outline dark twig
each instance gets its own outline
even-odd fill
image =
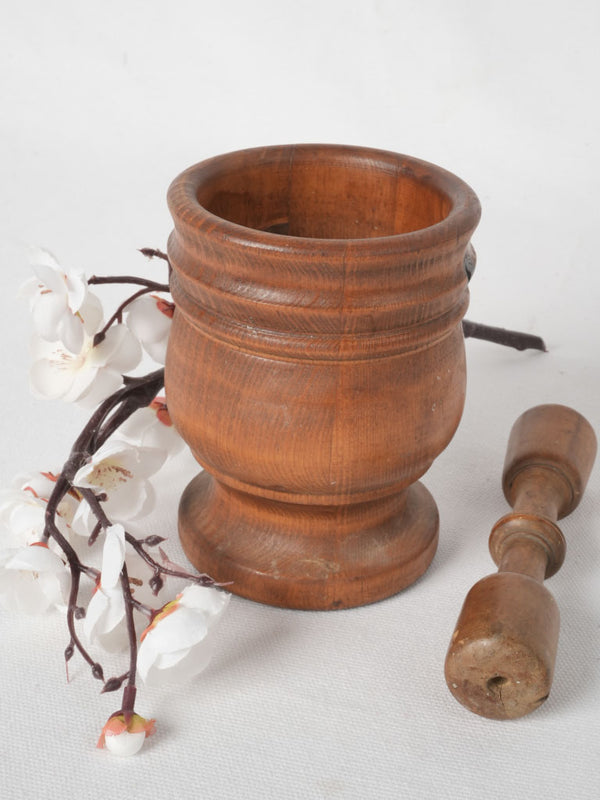
[[[128,675],[128,686],[135,686],[135,682],[137,663],[137,637],[133,615],[134,604],[129,583],[127,568],[123,563],[120,580],[125,604],[125,611],[130,653],[130,661]]]
[[[543,340],[538,336],[516,331],[486,325],[467,320],[463,320],[463,331],[465,338],[475,338],[514,348],[520,351],[528,349],[533,349],[544,352],[548,352],[546,346]]]
[[[139,252],[150,259],[155,258],[155,257],[163,260],[167,262],[170,267],[170,262],[168,256],[162,251],[158,249],[145,247],[139,249]]]
[[[124,284],[130,284],[144,286],[150,291],[154,291],[169,292],[169,285],[167,284],[135,276],[114,276],[110,277],[102,276],[91,276],[88,280],[89,285]]]
[[[172,569],[160,564],[151,557],[144,549],[141,542],[128,532],[125,535],[126,540],[140,556],[154,571],[156,575],[161,573],[173,577],[185,579],[202,586],[213,587],[217,588],[226,584],[218,584],[207,574],[194,575],[188,572]]]
[[[94,347],[101,343],[105,338],[108,331],[115,322],[121,323],[122,319],[122,315],[127,306],[143,295],[150,293],[153,289],[146,287],[136,292],[127,299],[122,302],[101,330],[94,335],[93,344]]]

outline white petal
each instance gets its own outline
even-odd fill
[[[114,439],[108,441],[93,457],[92,463],[97,464],[104,462],[117,463],[130,473],[135,479],[146,478],[158,471],[166,459],[166,452],[162,449],[158,448],[136,447],[129,443]]]
[[[79,353],[83,345],[84,337],[84,330],[82,322],[79,318],[67,310],[61,317],[57,330],[58,335],[52,338],[60,339],[67,349],[73,353]]]
[[[17,298],[23,298],[29,301],[30,304],[39,294],[39,281],[33,277],[26,280],[19,288],[17,292]]]
[[[60,265],[53,253],[46,248],[35,246],[31,246],[29,249],[29,254],[28,259],[31,265],[44,265],[52,268],[56,270],[60,270]]]
[[[50,470],[45,473],[39,472],[18,475],[15,479],[15,485],[23,492],[32,493],[41,498],[48,499],[55,486],[56,480],[48,476],[57,476],[60,470]]]
[[[204,587],[193,584],[185,588],[182,593],[179,602],[181,606],[202,611],[212,618],[220,616],[226,608],[230,600],[231,595],[227,592],[211,587]]]
[[[32,615],[43,614],[49,609],[52,603],[45,591],[45,586],[38,580],[34,578],[33,573],[24,573],[17,571],[0,571],[0,603],[5,610]]]
[[[68,299],[69,308],[74,312],[78,312],[85,301],[88,292],[87,285],[87,281],[83,273],[67,272],[65,275],[65,281]]]
[[[114,520],[124,522],[142,516],[152,508],[153,493],[149,484],[145,481],[128,481],[128,482],[110,491],[104,505],[107,514]]]
[[[95,516],[87,502],[80,502],[73,518],[70,524],[73,532],[80,536],[89,537],[93,530],[97,521]]]
[[[93,409],[109,396],[118,390],[123,385],[122,375],[116,371],[105,368],[97,370],[90,370],[86,373],[82,374],[73,390],[63,399],[75,402],[81,407],[87,409]]]
[[[60,573],[64,571],[65,565],[58,555],[50,550],[47,546],[43,546],[31,545],[20,550],[8,561],[4,568],[8,569],[27,570],[37,572],[41,572]]]
[[[24,546],[29,545],[40,540],[43,534],[45,523],[45,504],[41,504],[36,506],[32,504],[22,503],[13,507],[7,521],[7,525],[13,537],[15,545],[17,542]]]
[[[115,735],[106,734],[105,739],[105,746],[112,754],[124,757],[128,757],[136,754],[143,746],[146,735],[145,731],[131,733],[127,731],[123,731],[122,733]]]
[[[206,668],[211,661],[214,650],[214,636],[210,630],[207,634],[196,646],[171,653],[161,654],[156,654],[152,662],[142,672],[140,669],[140,676],[146,685],[153,686],[168,684],[189,682]]]
[[[151,447],[157,447],[166,451],[170,457],[182,451],[185,448],[186,444],[174,426],[168,426],[157,420],[156,420],[151,427],[147,430],[142,439],[142,444]]]
[[[5,553],[0,561],[4,563],[4,568],[0,570],[0,600],[5,608],[31,614],[43,613],[51,606],[64,604],[68,581],[68,573],[61,559],[46,547],[31,546],[12,553]]]
[[[99,484],[94,482],[90,483],[87,480],[99,464],[106,461],[122,462],[122,454],[135,449],[130,445],[110,438],[107,443],[97,450],[90,460],[79,469],[75,475],[73,481],[73,485],[89,488],[96,488]]]
[[[31,310],[32,315],[32,319],[35,329],[41,337],[48,341],[56,341],[60,339],[60,331],[63,315],[68,312],[64,298],[55,293],[49,293],[40,295],[34,299]],[[77,353],[79,348],[72,351]]]
[[[72,387],[74,378],[73,374],[70,370],[57,368],[56,364],[48,359],[39,359],[32,364],[29,372],[30,386],[32,393],[37,396],[55,399],[66,395]]]
[[[136,477],[146,478],[156,473],[162,466],[166,460],[167,454],[164,449],[151,447],[138,447],[136,450],[138,457],[138,462],[135,467],[135,471]]]
[[[140,345],[125,325],[120,324],[111,326],[102,342],[93,348],[91,357],[94,364],[98,366],[110,365],[112,369],[125,373],[135,368],[139,363],[142,354]]]
[[[153,667],[157,654],[150,641],[148,641],[149,634],[147,634],[144,639],[139,645],[137,657],[137,671],[139,675],[144,682],[147,682],[149,674]]]
[[[158,621],[156,625],[147,634],[141,646],[143,647],[147,641],[151,643],[152,647],[157,654],[161,654],[179,651],[194,646],[204,638],[209,630],[206,616],[178,606],[175,610]]]
[[[78,315],[82,320],[85,332],[92,337],[97,333],[101,325],[103,317],[103,311],[100,299],[95,295],[88,291],[84,302],[79,310]]]
[[[165,364],[167,351],[168,339],[166,338],[156,342],[148,342],[144,343],[144,348],[150,357],[156,362],[163,365]]]
[[[106,530],[103,552],[102,568],[101,573],[101,584],[103,588],[111,589],[116,587],[119,582],[122,568],[124,563],[126,547],[125,542],[125,532],[123,526],[119,524],[115,524]]]
[[[164,656],[157,661],[151,676],[151,683],[179,683],[188,682],[206,669],[212,659],[214,651],[214,637],[210,631],[200,644],[184,652],[183,656],[169,665],[169,656]]]
[[[54,264],[38,262],[32,265],[32,269],[38,280],[45,287],[55,294],[64,297],[64,303],[66,306],[67,294],[67,287],[63,272],[55,260]]]
[[[171,319],[158,308],[157,301],[163,299],[156,296],[145,295],[130,305],[127,317],[127,324],[136,337],[141,341],[146,350],[149,343],[155,343],[167,339],[170,331]]]
[[[92,643],[96,637],[96,629],[100,626],[108,607],[109,601],[108,597],[101,589],[97,588],[90,600],[87,607],[83,625],[83,629],[88,642]]]
[[[86,364],[80,368],[72,372],[73,378],[72,383],[69,389],[61,398],[66,402],[74,402],[81,403],[83,398],[88,396],[91,392],[95,390],[97,385],[101,383],[104,376],[100,376],[99,371]]]

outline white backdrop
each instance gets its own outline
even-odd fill
[[[499,488],[504,449],[511,423],[528,406],[547,401],[574,405],[600,430],[600,286],[596,242],[600,226],[599,7],[595,0],[560,2],[468,0],[319,0],[234,2],[25,0],[5,4],[0,32],[0,170],[3,366],[0,479],[6,486],[17,471],[51,468],[62,460],[85,416],[71,407],[32,399],[27,384],[29,321],[25,305],[14,298],[28,274],[27,245],[49,247],[64,264],[97,274],[159,270],[134,252],[141,246],[164,247],[171,225],[165,202],[166,187],[180,170],[200,159],[241,147],[288,142],[324,141],[373,146],[415,155],[446,167],[470,183],[480,197],[484,216],[473,240],[479,257],[468,318],[540,333],[550,353],[522,353],[468,341],[469,391],[463,422],[453,442],[424,479],[438,501],[442,520],[440,549],[426,577],[395,598],[368,608],[327,614],[278,611],[234,598],[221,628],[218,652],[209,670],[188,689],[140,691],[139,712],[158,717],[159,732],[136,759],[120,762],[93,748],[97,732],[114,706],[80,666],[67,687],[61,658],[67,635],[61,616],[33,619],[0,615],[0,737],[4,744],[0,773],[8,797],[99,797],[118,792],[130,797],[364,798],[597,797],[600,778],[600,468],[596,468],[581,507],[562,524],[570,548],[563,568],[548,584],[562,612],[561,644],[550,701],[529,717],[506,724],[479,719],[452,701],[443,681],[444,654],[465,592],[478,578],[494,570],[486,546],[490,527],[507,509]],[[189,461],[160,481],[161,508],[149,528],[174,535],[177,494],[195,468]]]

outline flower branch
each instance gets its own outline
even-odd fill
[[[77,651],[108,693],[123,688],[122,706],[105,724],[98,744],[120,754],[133,754],[154,730],[154,720],[146,720],[134,712],[138,673],[146,683],[150,678],[192,677],[209,662],[211,642],[210,630],[225,608],[228,598],[207,575],[195,575],[175,565],[161,551],[162,564],[147,551],[166,541],[159,535],[135,537],[122,524],[148,513],[154,494],[148,479],[161,468],[168,451],[179,452],[182,443],[172,425],[164,395],[164,371],[162,367],[140,377],[127,374],[138,365],[143,348],[160,366],[163,362],[174,307],[167,295],[169,284],[134,276],[85,277],[79,273],[65,271],[50,253],[39,251],[34,276],[23,292],[29,300],[36,331],[31,372],[32,389],[39,395],[96,407],[77,437],[61,469],[29,476],[0,505],[0,513],[24,543],[15,551],[0,551],[0,601],[9,606],[15,589],[15,606],[40,611],[56,606],[65,606],[69,641],[64,653],[66,668]],[[105,681],[104,670],[80,635],[78,622],[88,643],[112,651],[124,644],[129,653],[128,670]],[[127,284],[142,287],[121,302],[103,325],[101,303],[89,288],[109,284]],[[156,608],[144,600],[146,585],[152,598],[158,595],[172,578],[188,584],[179,595]],[[101,547],[101,567],[84,563],[77,553],[81,541],[92,558]],[[94,591],[88,603],[80,602],[82,575],[92,581]],[[168,257],[159,250],[144,249],[142,254],[168,262]],[[140,637],[136,628],[136,612],[146,626]],[[28,594],[16,595],[22,578]],[[150,577],[138,575],[150,569]],[[189,632],[185,620],[193,622]]]

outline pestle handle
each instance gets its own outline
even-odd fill
[[[595,458],[597,446],[595,433],[589,422],[578,412],[566,406],[553,404],[536,406],[523,413],[514,424],[509,437],[503,473],[503,488],[506,499],[515,510],[526,510],[530,513],[538,513],[531,484],[540,481],[542,475],[556,479],[549,485],[548,491],[553,492],[557,503],[556,519],[560,519],[571,513],[578,505],[585,489]]]
[[[533,711],[548,697],[552,682],[559,632],[559,611],[553,597],[542,582],[559,569],[565,556],[564,537],[555,522],[575,509],[582,496],[596,455],[596,437],[590,425],[578,412],[561,405],[544,405],[527,410],[514,424],[509,438],[503,476],[503,489],[514,510],[497,522],[490,537],[490,551],[500,570],[475,584],[466,598],[447,653],[445,671],[447,684],[455,698],[472,711],[486,717],[498,719],[515,718]]]

